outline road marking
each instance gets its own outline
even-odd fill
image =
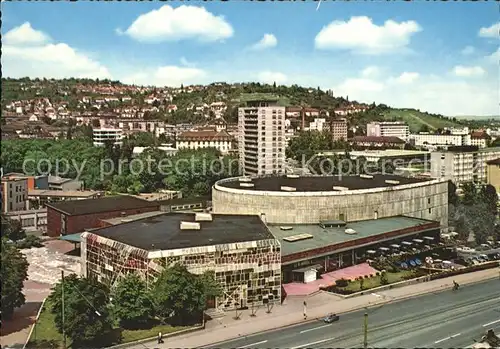
[[[492,322],[482,325],[483,327],[487,327],[489,326],[500,322],[500,319],[497,319],[499,320],[493,321]]]
[[[453,335],[442,339],[434,342],[434,344],[437,344],[450,339],[457,337],[461,335],[461,333],[458,333]]]
[[[323,328],[330,326],[332,325],[330,324],[326,324],[328,325],[325,325],[317,327],[314,328],[301,331],[300,330],[300,334],[311,331]]]
[[[266,343],[269,340],[266,340],[262,341],[250,344],[237,348],[237,349],[241,349],[254,346],[257,345]]]
[[[334,339],[336,338],[329,338],[327,339],[326,339],[310,343],[305,344],[291,348],[289,349],[298,349],[306,347],[312,345],[318,344],[329,341]]]

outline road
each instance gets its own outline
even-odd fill
[[[368,346],[374,348],[390,347],[395,348],[467,347],[473,344],[475,339],[479,339],[487,329],[493,328],[496,333],[500,333],[500,280],[493,280],[461,287],[456,293],[450,289],[440,293],[426,295],[399,302],[394,302],[368,309]],[[261,333],[215,345],[211,348],[288,348],[292,349],[336,347],[351,348],[363,346],[363,324],[364,310],[342,315],[339,322],[328,324],[318,321],[274,331]],[[372,297],[382,297],[383,293]]]

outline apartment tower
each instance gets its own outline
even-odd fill
[[[238,142],[240,167],[246,176],[281,174],[285,172],[285,108],[278,105],[276,100],[260,100],[258,101],[248,101],[246,107],[239,108],[238,113]]]

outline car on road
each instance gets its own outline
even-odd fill
[[[326,323],[331,323],[339,321],[339,316],[337,314],[333,314],[333,313],[328,315],[322,320]]]

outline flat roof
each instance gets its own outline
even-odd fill
[[[162,211],[153,211],[151,212],[147,212],[138,214],[119,217],[107,219],[102,219],[101,221],[112,225],[116,225],[130,222],[142,219],[156,216],[161,215],[166,213]]]
[[[159,207],[159,203],[149,201],[126,195],[120,195],[116,196],[112,196],[93,199],[87,199],[66,201],[46,204],[46,206],[65,213],[69,215],[75,215],[94,214],[104,212],[112,212],[124,210],[145,208],[154,207]]]
[[[345,242],[378,235],[389,232],[427,224],[433,221],[404,216],[397,216],[384,218],[347,223],[344,227],[323,228],[318,225],[287,225],[287,228],[292,227],[292,230],[282,230],[283,225],[268,225],[271,232],[281,243],[282,256],[289,255],[331,245],[339,244]],[[309,234],[313,237],[311,238],[291,242],[284,240],[284,238],[300,234]],[[355,234],[346,234],[345,229],[352,229],[358,233]]]
[[[81,198],[91,197],[96,195],[100,195],[104,192],[96,191],[77,191],[73,190],[69,191],[53,190],[33,189],[28,191],[28,196],[34,196],[57,197],[83,197]]]
[[[212,214],[212,221],[200,221],[200,230],[180,230],[180,222],[195,222],[195,213],[166,213],[160,215],[91,231],[94,234],[145,250],[168,250],[195,247],[273,239],[274,237],[258,215],[228,215]]]
[[[295,188],[297,192],[310,192],[333,191],[333,186],[345,187],[351,190],[379,188],[380,187],[389,187],[394,185],[385,183],[386,180],[398,180],[400,185],[428,182],[430,179],[415,178],[411,178],[393,175],[374,174],[372,179],[366,179],[359,176],[328,176],[301,176],[297,178],[293,178],[285,176],[278,176],[260,177],[252,178],[253,187],[241,187],[238,178],[231,180],[216,183],[222,187],[247,190],[262,191],[282,191],[281,186],[291,187]]]
[[[357,156],[374,157],[372,156],[380,157],[384,157],[407,156],[430,155],[429,151],[410,150],[390,149],[384,150],[375,150],[355,151],[351,151],[348,153],[352,156]],[[338,154],[345,155],[345,150],[341,151],[330,151],[324,152],[321,154],[328,155]]]

